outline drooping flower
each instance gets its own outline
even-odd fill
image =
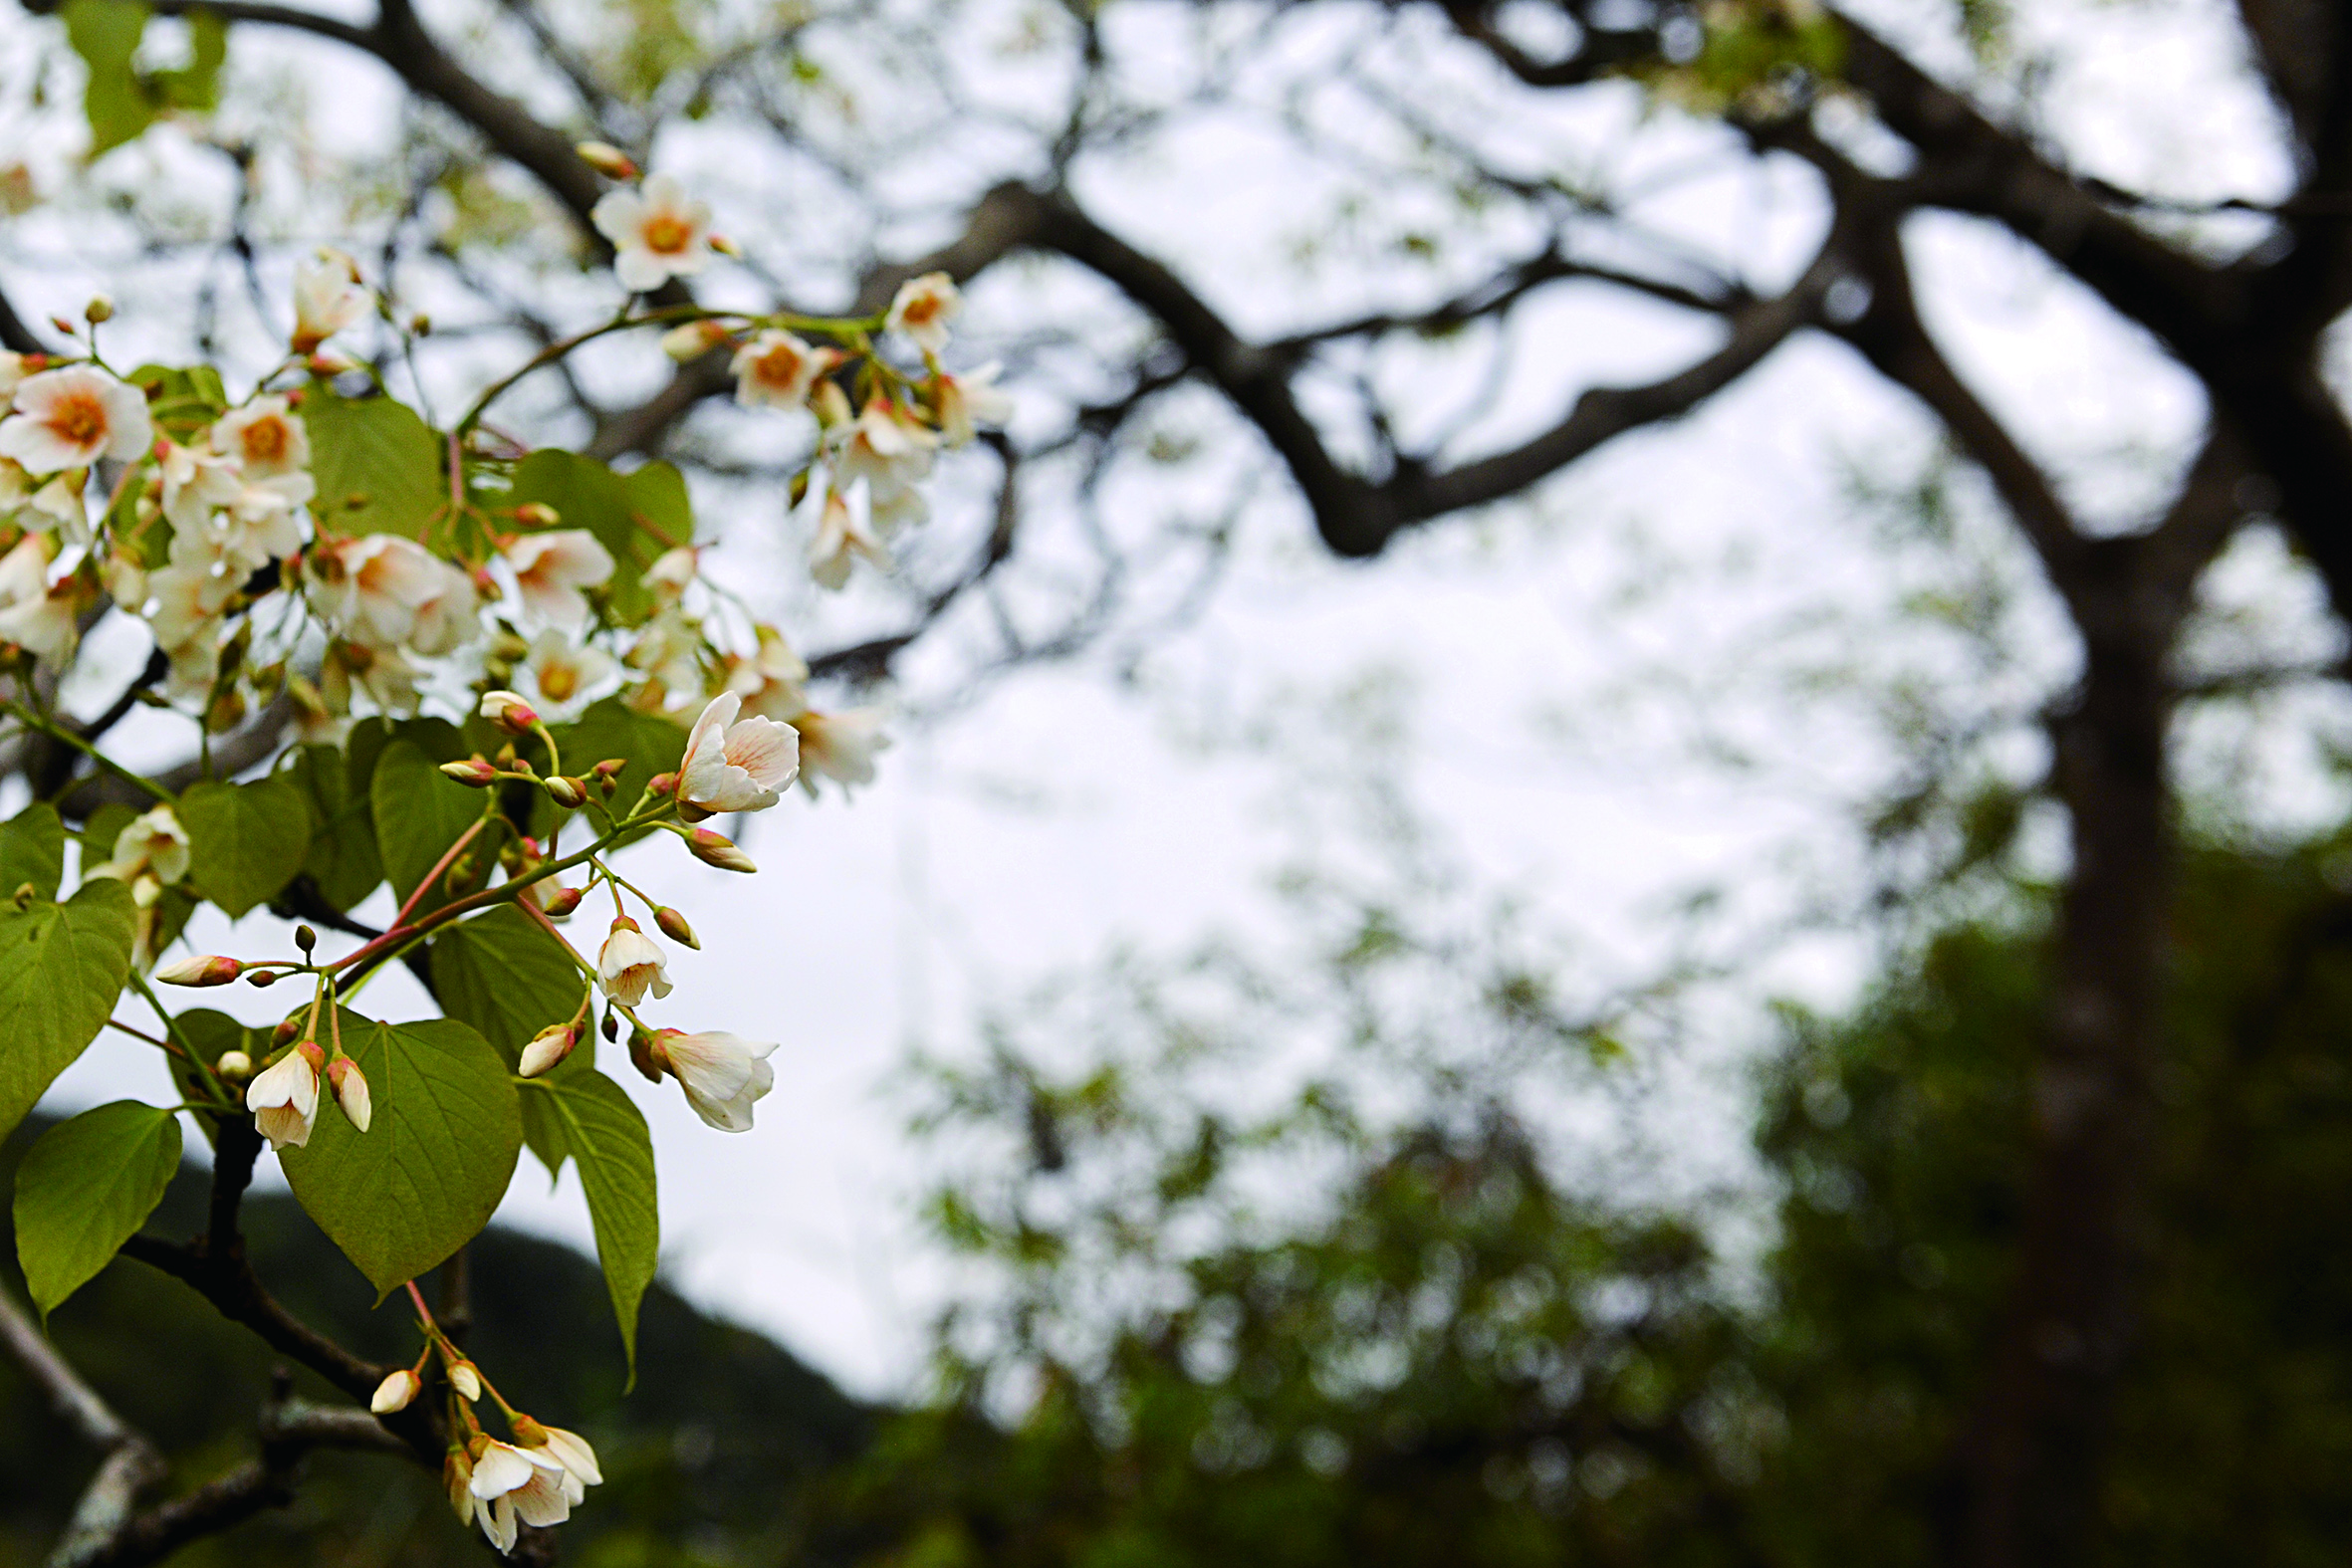
[[[861,557],[878,570],[887,571],[893,567],[892,556],[883,541],[864,523],[859,521],[845,497],[837,491],[827,493],[810,549],[810,563],[813,579],[827,589],[837,590],[846,585],[851,570],[852,557]]]
[[[129,462],[145,454],[152,442],[152,425],[141,392],[93,365],[74,365],[26,376],[14,391],[14,413],[0,423],[0,457],[11,458],[32,474],[51,474],[92,465],[104,457]]]
[[[875,775],[872,757],[891,743],[880,731],[884,716],[878,709],[864,708],[827,713],[804,712],[791,721],[800,738],[804,786],[815,793],[815,777],[822,776],[844,785],[869,784]]]
[[[211,687],[217,670],[218,646],[217,632],[223,610],[238,588],[238,582],[201,564],[175,563],[147,574],[143,586],[145,602],[140,605],[156,643],[172,663],[172,685],[176,694],[194,696]]]
[[[885,326],[903,332],[925,351],[936,355],[944,348],[949,338],[948,324],[962,312],[962,299],[953,281],[946,272],[933,272],[904,282],[897,291],[885,321]]]
[[[216,454],[237,457],[247,478],[256,480],[306,474],[311,464],[311,450],[305,424],[283,395],[256,396],[243,406],[221,416],[211,428],[210,442]],[[309,489],[295,498],[298,502],[310,500]]]
[[[839,487],[845,489],[859,478],[865,479],[876,502],[893,497],[929,474],[939,437],[911,413],[890,398],[875,396],[869,400],[853,422],[839,429],[837,465]]]
[[[680,181],[667,173],[647,177],[640,189],[616,189],[603,194],[591,211],[591,222],[615,246],[614,271],[624,287],[636,294],[656,289],[673,277],[692,276],[706,268],[712,256],[709,241],[710,209],[708,203],[688,196]]]
[[[540,1427],[546,1441],[546,1451],[563,1465],[568,1475],[587,1485],[601,1484],[600,1469],[591,1446],[578,1434],[560,1428]]]
[[[368,1083],[356,1062],[346,1056],[338,1056],[328,1064],[327,1075],[336,1097],[339,1107],[356,1130],[365,1134],[371,1122],[371,1100]]]
[[[711,700],[693,726],[677,775],[676,789],[682,815],[690,821],[721,812],[762,809],[774,804],[799,772],[798,738],[792,727],[755,715],[738,719],[743,700],[730,690]]]
[[[162,511],[175,530],[196,528],[208,524],[214,511],[236,500],[243,487],[241,459],[192,446],[164,443],[158,456],[163,488]]]
[[[169,804],[158,804],[128,823],[118,833],[110,860],[92,869],[90,875],[114,877],[132,882],[150,876],[160,887],[175,884],[187,874],[190,866],[190,839]]]
[[[29,534],[0,560],[0,642],[12,644],[55,666],[70,654],[79,638],[77,579],[70,575],[53,586],[48,580],[49,557],[44,536]]]
[[[246,1105],[255,1115],[256,1128],[276,1150],[306,1146],[315,1126],[320,1097],[320,1069],[325,1056],[317,1042],[306,1039],[254,1078],[247,1091]]]
[[[666,712],[674,693],[690,697],[699,695],[704,684],[701,662],[702,638],[694,623],[672,606],[653,616],[627,651],[626,666],[647,676],[632,699],[647,712]]]
[[[470,573],[435,558],[439,572],[438,585],[416,608],[415,620],[408,635],[408,646],[421,656],[438,657],[469,643],[481,634],[480,595]]]
[[[421,546],[405,538],[381,534],[323,542],[306,556],[312,602],[322,615],[349,640],[379,650],[390,650],[412,633],[420,608],[448,587],[439,560]]]
[[[666,551],[644,571],[641,581],[663,605],[674,605],[682,598],[685,590],[694,580],[698,571],[698,552],[690,546],[679,546]]]
[[[581,589],[608,581],[614,569],[614,559],[596,537],[584,530],[558,530],[521,535],[503,550],[504,557],[515,574],[521,600],[532,613],[565,629],[577,631],[588,618],[589,606]]]
[[[993,362],[959,376],[942,373],[933,378],[929,396],[944,439],[951,448],[966,445],[974,438],[977,425],[1000,427],[1011,419],[1015,406],[1012,395],[993,384],[1000,368]]]
[[[843,360],[839,349],[815,346],[788,331],[767,329],[739,348],[731,362],[731,373],[737,378],[737,399],[744,406],[803,407],[815,383]]]
[[[656,1031],[648,1051],[654,1063],[677,1079],[691,1107],[710,1127],[739,1133],[753,1126],[753,1105],[774,1087],[774,1068],[765,1060],[777,1047],[774,1043],[750,1041],[724,1031],[693,1033],[666,1029]]]
[[[549,629],[534,639],[522,669],[540,712],[546,717],[569,718],[616,684],[619,665],[609,654],[591,644],[578,643],[561,631]]]
[[[666,957],[659,945],[643,935],[634,922],[626,917],[616,917],[598,957],[598,981],[607,998],[623,1006],[633,1007],[642,1002],[649,990],[656,999],[666,997],[673,988],[666,974]]]
[[[503,1552],[511,1551],[517,1531],[516,1521],[543,1527],[568,1519],[571,1505],[563,1484],[566,1471],[561,1462],[543,1450],[527,1449],[477,1436],[473,1448],[469,1492],[475,1500],[476,1518],[486,1537]]]
[[[757,629],[757,652],[749,657],[731,655],[726,664],[725,687],[742,699],[745,712],[785,722],[807,709],[804,684],[810,672],[807,665],[775,627],[761,624]]]
[[[372,307],[372,297],[360,282],[356,264],[345,253],[323,247],[315,257],[296,264],[293,293],[297,322],[289,342],[295,353],[309,355],[329,337],[362,318]]]

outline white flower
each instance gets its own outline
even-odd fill
[[[903,332],[928,353],[936,354],[944,348],[949,336],[947,324],[962,313],[962,299],[952,279],[944,272],[933,272],[903,283],[896,292],[884,326]]]
[[[223,513],[217,514],[211,526],[220,531],[222,556],[249,570],[300,551],[304,540],[296,509],[309,498],[313,487],[309,474],[292,473],[267,477],[243,486]]]
[[[660,946],[642,934],[633,921],[621,916],[615,919],[598,959],[598,981],[608,999],[632,1008],[642,1002],[649,988],[655,999],[666,997],[673,988],[666,975],[666,958]]]
[[[698,573],[698,552],[691,547],[681,546],[670,549],[658,558],[644,572],[641,580],[660,603],[667,605],[677,603]]]
[[[60,473],[34,492],[14,521],[30,531],[44,533],[56,530],[64,542],[71,545],[87,545],[91,535],[84,498],[88,470],[77,468]]]
[[[568,1475],[587,1485],[601,1484],[600,1470],[592,1449],[585,1439],[565,1429],[542,1427],[547,1442],[545,1451],[562,1464]]]
[[[62,661],[74,649],[79,633],[74,580],[70,575],[52,588],[47,579],[49,558],[43,537],[29,534],[0,560],[0,642],[12,643],[53,665]]]
[[[581,588],[604,583],[614,572],[614,559],[593,535],[584,530],[559,530],[522,535],[505,548],[503,555],[514,571],[522,601],[529,611],[561,627],[576,630],[588,620],[589,606]]]
[[[416,614],[407,645],[420,655],[436,658],[472,641],[480,634],[479,594],[472,576],[458,566],[435,559],[440,571],[438,587],[416,607]]]
[[[728,1032],[687,1033],[666,1028],[655,1033],[652,1057],[678,1080],[692,1109],[711,1127],[732,1132],[746,1131],[753,1125],[753,1104],[773,1089],[774,1071],[765,1058],[777,1048],[774,1043],[749,1041]]]
[[[257,396],[242,407],[225,414],[211,427],[210,442],[216,454],[237,457],[247,478],[256,480],[306,473],[312,460],[306,427],[283,395]],[[307,489],[295,499],[307,502],[311,496]]]
[[[788,720],[806,710],[804,683],[810,673],[807,665],[774,627],[762,625],[757,628],[758,651],[750,657],[732,656],[728,659],[724,686],[743,699],[743,708],[750,713],[776,720]]]
[[[780,790],[790,785],[799,771],[798,738],[792,727],[756,715],[738,719],[742,699],[731,690],[711,700],[692,727],[678,773],[677,792],[682,814],[690,821],[721,812],[763,809],[777,802]]]
[[[946,444],[956,448],[967,444],[974,438],[976,425],[1002,426],[1011,418],[1016,406],[1011,395],[993,384],[1000,367],[993,362],[959,376],[942,373],[934,378],[931,400]]]
[[[237,582],[201,564],[176,563],[147,574],[144,588],[148,600],[140,605],[158,647],[174,658],[201,647],[208,657],[213,652],[212,635],[224,607],[237,590]],[[211,671],[208,665],[202,676],[203,685],[210,685]],[[173,553],[178,554],[179,542],[175,537]]]
[[[110,861],[92,869],[91,875],[132,880],[149,873],[162,885],[174,884],[186,875],[190,864],[189,838],[169,804],[158,804],[118,831]]]
[[[838,590],[847,583],[854,556],[862,557],[877,569],[888,572],[894,563],[886,545],[867,525],[859,522],[846,499],[836,490],[826,495],[810,548],[811,576],[823,588]]]
[[[25,355],[14,351],[0,350],[0,407],[4,407],[26,375],[24,368]]]
[[[393,1414],[407,1407],[421,1390],[421,1381],[411,1369],[401,1368],[388,1375],[379,1385],[371,1398],[369,1408],[371,1413],[377,1415]]]
[[[297,321],[290,342],[295,353],[309,354],[336,333],[353,324],[371,310],[372,296],[359,282],[356,264],[342,252],[322,248],[316,258],[296,264],[293,290]]]
[[[608,653],[591,645],[576,643],[560,630],[543,631],[533,642],[522,671],[529,679],[528,685],[540,700],[536,705],[543,717],[568,718],[617,684],[619,665]]]
[[[92,365],[75,365],[27,376],[16,388],[13,400],[15,413],[0,423],[0,455],[14,460],[30,473],[47,474],[90,465],[105,457],[130,462],[145,454],[152,440],[152,427],[141,392]]]
[[[417,705],[416,671],[395,647],[370,647],[346,639],[332,644],[323,666],[322,692],[332,712],[349,712],[352,688],[355,684],[383,713],[411,713]]]
[[[247,1108],[255,1113],[255,1126],[275,1150],[306,1145],[314,1129],[320,1101],[319,1064],[324,1054],[315,1042],[305,1040],[252,1080],[246,1095]]]
[[[523,1523],[545,1527],[568,1519],[572,1500],[566,1496],[564,1464],[544,1450],[526,1448],[491,1440],[474,1456],[469,1490],[476,1500],[477,1518],[486,1535],[505,1552],[512,1546],[517,1515]]]
[[[707,266],[712,254],[709,245],[710,208],[706,202],[688,197],[676,177],[658,173],[645,180],[641,190],[615,189],[601,196],[590,213],[593,224],[615,247],[614,269],[622,285],[634,294],[655,290],[672,277],[696,275]]]
[[[863,477],[877,502],[894,496],[929,473],[939,436],[891,399],[877,396],[869,400],[855,420],[838,431],[839,452],[836,461],[840,489]]]
[[[800,738],[801,754],[806,767],[802,783],[814,794],[816,777],[822,775],[845,785],[869,784],[874,778],[873,756],[891,743],[881,732],[882,712],[871,707],[830,713],[805,712],[791,720]]]
[[[355,1129],[361,1133],[367,1132],[371,1119],[371,1098],[368,1084],[357,1063],[347,1056],[338,1056],[329,1065],[327,1074],[340,1108]]]
[[[165,442],[159,463],[163,485],[163,514],[176,530],[200,527],[209,522],[213,511],[236,500],[243,487],[240,458]]]
[[[730,367],[737,380],[737,399],[744,406],[803,407],[817,380],[841,362],[841,351],[828,347],[816,347],[788,331],[765,330],[738,349]]]
[[[372,535],[323,544],[307,557],[313,605],[347,638],[374,649],[389,650],[412,632],[420,609],[448,588],[440,560],[415,542],[396,536]]]

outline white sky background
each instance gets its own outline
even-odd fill
[[[1903,616],[1907,596],[1955,578],[1948,555],[1888,546],[1851,501],[1851,475],[1908,483],[1932,455],[1928,424],[1833,343],[1802,339],[1687,422],[1615,444],[1525,504],[1436,525],[1366,565],[1328,559],[1279,478],[1245,504],[1230,568],[1198,618],[1135,647],[1140,612],[1075,661],[1015,672],[901,731],[876,785],[852,802],[792,800],[752,824],[758,878],[726,878],[658,848],[635,851],[628,873],[693,916],[704,951],[678,956],[660,1021],[779,1038],[778,1085],[749,1136],[716,1135],[605,1052],[656,1132],[667,1277],[700,1303],[770,1331],[860,1392],[905,1392],[916,1373],[926,1320],[953,1276],[911,1221],[922,1161],[903,1132],[906,1052],[967,1043],[974,1013],[1124,943],[1169,950],[1219,927],[1282,941],[1266,877],[1291,856],[1357,854],[1311,780],[1338,752],[1334,696],[1375,671],[1404,679],[1411,796],[1483,884],[1524,894],[1581,945],[1586,985],[1641,976],[1663,959],[1677,897],[1706,885],[1728,894],[1713,929],[1728,943],[1795,922],[1809,900],[1851,890],[1863,869],[1852,809],[1901,760],[1849,681],[1806,696],[1807,673],[1926,681],[1950,713],[2031,708],[2072,660],[2057,616],[1997,529],[1970,531],[1987,576],[2016,595],[2004,668]],[[1940,218],[1910,236],[1931,323],[1963,367],[2090,513],[2118,529],[2143,522],[2193,443],[2203,409],[2195,386],[2002,232]],[[1097,218],[1183,267],[1244,332],[1268,334],[1445,294],[1457,279],[1336,254],[1301,274],[1289,253],[1348,184],[1267,134],[1246,108],[1204,115],[1075,181]],[[2019,47],[2058,52],[2034,115],[2089,171],[2187,200],[2280,191],[2265,103],[2235,72],[2223,0],[2029,6]],[[1709,342],[1688,321],[1560,288],[1523,310],[1505,409],[1470,445],[1499,447],[1550,421],[1578,386],[1658,374]],[[121,231],[84,209],[34,214],[0,231],[0,281],[25,316],[72,312],[101,285],[126,306],[116,341],[183,353],[185,268],[117,269]],[[2310,738],[2344,722],[2332,694],[2191,723],[2193,778],[2243,779],[2254,820],[2312,821],[2341,804],[2311,760]],[[2214,661],[2314,659],[2335,647],[2315,592],[2271,538],[2250,535],[2215,574]],[[1800,266],[1820,218],[1803,179],[1684,182],[1655,211],[1693,241],[1729,241],[1761,287]],[[321,160],[364,158],[397,109],[386,79],[330,47],[240,30],[231,65],[251,83],[301,76]],[[797,643],[812,649],[894,624],[891,601],[865,587],[826,607],[771,587],[796,546],[772,499],[713,489],[699,499],[730,531],[720,570],[779,604]],[[1197,397],[1162,420],[1205,441],[1204,457],[1170,475],[1132,464],[1104,493],[1116,527],[1211,513],[1262,457],[1231,419]],[[746,245],[823,200],[814,175],[732,159],[723,123],[684,129],[657,160],[702,179]],[[1734,1063],[1764,1034],[1740,1011],[1676,1111],[1697,1183],[1740,1178],[1743,1131]],[[1095,284],[1054,269],[1013,268],[975,291],[975,334],[1015,333],[1040,310],[1112,336],[1135,328]],[[1846,996],[1870,956],[1860,936],[1786,943],[1739,992]],[[161,1090],[151,1050],[109,1037],[59,1082],[60,1108]],[[104,164],[201,210],[211,161],[163,131]],[[1368,368],[1437,417],[1474,382],[1473,356],[1402,349]],[[910,710],[959,689],[987,642],[978,616],[954,622],[904,671]],[[1510,132],[1532,164],[1634,124],[1630,93]],[[576,1177],[551,1195],[528,1154],[502,1219],[588,1244]],[[0,143],[18,132],[53,190],[74,147],[59,118],[0,107]],[[905,194],[956,196],[991,153],[986,139],[895,171]],[[198,949],[264,953],[284,940],[266,914],[189,934]],[[978,84],[1016,106],[1044,90],[1048,67],[992,56]],[[1294,34],[1268,75],[1301,76],[1349,27]],[[1663,131],[1630,181],[1687,163],[1700,138]],[[1130,8],[1134,59],[1157,62],[1171,12]],[[1457,107],[1480,112],[1484,78],[1450,59],[1433,69]],[[392,1016],[429,1009],[397,972],[369,1000]],[[611,306],[600,279],[555,290],[583,322]],[[0,10],[0,62],[50,30]],[[603,357],[598,375],[651,377],[650,347]],[[123,747],[167,762],[176,738],[156,720]],[[1464,279],[1527,240],[1503,231],[1458,266]],[[1013,584],[1015,615],[1053,609],[1052,581]],[[269,1019],[269,998],[241,988],[203,998]],[[915,219],[891,232],[901,255],[938,238]],[[2040,764],[2028,735],[2000,759],[2023,778]],[[1048,523],[1043,555],[1084,560]],[[489,346],[461,353],[479,370],[512,361]]]

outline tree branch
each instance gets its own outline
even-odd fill
[[[104,1455],[98,1470],[87,1486],[50,1560],[53,1565],[71,1564],[116,1535],[129,1515],[139,1494],[164,1476],[164,1462],[149,1441],[118,1416],[63,1357],[9,1296],[0,1292],[0,1341],[59,1415],[81,1439]]]

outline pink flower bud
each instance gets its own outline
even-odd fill
[[[355,1062],[347,1056],[340,1056],[328,1065],[327,1074],[342,1112],[357,1131],[366,1133],[372,1116],[368,1084]]]
[[[520,1075],[527,1078],[543,1075],[567,1058],[577,1043],[577,1031],[570,1022],[550,1026],[540,1031],[523,1049],[518,1069]]]
[[[484,695],[479,710],[481,716],[511,734],[520,736],[529,734],[538,720],[536,712],[518,695],[510,691],[494,690]]]
[[[655,776],[648,784],[647,788],[649,793],[657,796],[673,792],[677,780],[677,775],[673,773],[665,773]]]
[[[551,528],[561,523],[561,515],[555,508],[544,503],[532,502],[518,507],[515,515],[518,522],[530,527]]]
[[[545,786],[550,797],[562,806],[575,809],[584,804],[587,798],[586,786],[580,780],[564,776],[555,776],[545,781]]]
[[[685,916],[674,908],[665,906],[655,909],[655,918],[658,929],[673,940],[691,949],[699,950],[700,944]]]
[[[563,919],[576,911],[583,900],[585,889],[575,887],[558,889],[545,903],[542,910],[552,919]]]
[[[377,1388],[370,1401],[370,1411],[377,1416],[392,1414],[407,1408],[421,1390],[421,1381],[413,1371],[403,1368],[388,1375]]]
[[[245,969],[241,962],[230,957],[214,955],[197,955],[155,969],[152,979],[167,984],[189,987],[209,987],[233,983]]]
[[[471,759],[440,765],[439,771],[446,777],[469,787],[487,787],[496,783],[499,771],[485,759],[477,756]]]
[[[695,828],[686,834],[688,847],[696,858],[717,868],[744,873],[757,872],[756,863],[729,839],[706,828]]]
[[[637,178],[638,166],[620,149],[602,141],[587,140],[576,144],[575,153],[598,172],[617,180],[631,180]]]

